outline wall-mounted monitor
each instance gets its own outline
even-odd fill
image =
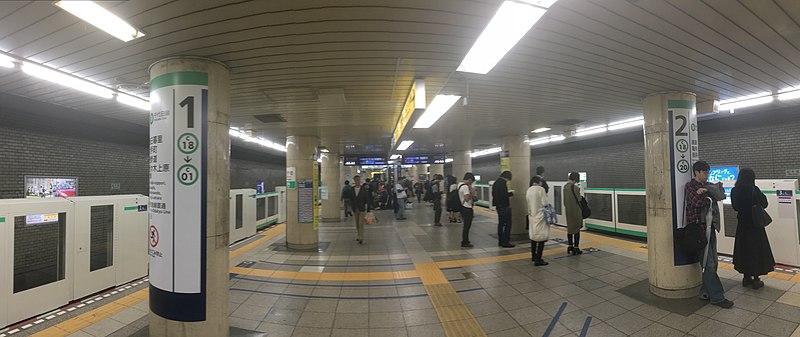
[[[78,179],[74,177],[53,177],[25,176],[25,198],[54,198],[59,197],[63,198],[68,197],[72,197],[77,195]]]
[[[427,164],[444,164],[446,159],[444,154],[427,154],[425,155],[411,155],[403,157],[402,162],[404,165]]]
[[[709,182],[730,181],[736,181],[738,178],[739,170],[739,166],[711,166],[709,173],[708,180]]]
[[[345,156],[344,161],[344,165],[347,166],[375,165],[387,165],[387,160],[385,156]]]

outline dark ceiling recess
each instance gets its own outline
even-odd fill
[[[279,114],[263,114],[259,115],[255,115],[254,117],[260,121],[264,123],[284,123],[287,121]]]

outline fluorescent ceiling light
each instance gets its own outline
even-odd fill
[[[455,104],[461,97],[457,95],[437,95],[421,116],[416,122],[413,128],[429,128]]]
[[[107,88],[94,83],[71,75],[29,62],[24,62],[21,69],[28,74],[51,82],[82,91],[101,97],[109,99],[113,97],[113,91]]]
[[[478,151],[474,151],[469,155],[472,157],[478,157],[492,154],[501,152],[502,151],[502,147],[494,147],[496,148],[492,148]]]
[[[144,110],[149,111],[151,110],[151,106],[149,101],[140,98],[135,96],[123,93],[116,93],[116,100],[121,103],[134,107]]]
[[[14,68],[14,59],[5,55],[0,54],[0,67],[10,68]]]
[[[390,159],[395,160],[393,159],[398,159],[402,156],[399,154],[394,154],[390,156]]]
[[[794,88],[790,88],[779,91],[779,94],[777,98],[782,101],[795,99],[800,98],[800,87],[796,87]]]
[[[457,69],[457,71],[485,74],[489,72],[504,56],[530,29],[546,12],[545,8],[536,7],[528,4],[511,1],[504,1],[492,19],[478,38]]]
[[[539,133],[549,131],[551,130],[551,128],[543,127],[544,128],[539,128],[532,131],[530,132],[533,133]]]
[[[540,7],[547,8],[551,7],[557,0],[519,0],[519,1],[533,5]]]
[[[602,133],[607,131],[607,126],[605,125],[599,125],[601,126],[596,126],[588,128],[580,129],[576,130],[575,136],[579,137],[588,135]]]
[[[770,92],[765,92],[757,94],[726,100],[720,101],[719,110],[721,111],[730,110],[732,113],[735,108],[736,109],[771,103],[774,101],[774,98]]]
[[[453,158],[446,158],[445,161],[445,163],[449,163],[453,162]]]
[[[251,142],[279,151],[284,152],[288,151],[285,146],[262,138],[254,137],[248,135],[244,132],[236,128],[230,128],[229,133],[231,136],[239,138],[247,142]]]
[[[144,36],[145,34],[132,26],[114,14],[92,1],[81,1],[67,0],[54,2],[54,4],[70,13],[121,40],[125,42]]]
[[[322,148],[321,147],[320,152],[325,153],[329,153],[330,151],[326,148]]]
[[[400,143],[398,147],[398,150],[401,151],[407,150],[414,142],[415,141],[405,140]]]
[[[633,119],[625,120],[618,122],[612,123],[608,125],[608,130],[611,131],[616,130],[633,127],[642,126],[644,121],[643,122],[643,117],[639,117]]]
[[[552,136],[542,137],[530,140],[529,142],[531,146],[535,145],[539,145],[552,142],[561,141],[567,138],[561,135],[554,135],[556,136]]]

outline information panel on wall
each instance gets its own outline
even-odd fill
[[[386,165],[388,164],[387,160],[385,156],[345,156],[344,161],[344,166],[352,166],[373,165]]]
[[[427,154],[425,155],[417,155],[403,156],[402,161],[403,165],[429,164],[445,164],[445,154]]]
[[[694,102],[684,100],[668,100],[668,111],[670,138],[671,187],[672,193],[673,227],[673,232],[685,225],[683,220],[685,211],[684,205],[685,193],[685,184],[693,178],[692,166],[699,158],[696,111]],[[684,256],[674,241],[675,265],[686,265],[698,262],[698,258]]]
[[[150,307],[154,313],[171,320],[191,322],[205,320],[205,256],[207,166],[208,74],[199,72],[176,72],[158,76],[151,81],[151,101],[149,153],[150,193],[149,257]]]

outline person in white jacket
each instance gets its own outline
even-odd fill
[[[532,260],[535,266],[542,266],[550,264],[543,260],[542,257],[544,246],[549,237],[549,226],[546,222],[544,216],[544,209],[548,202],[545,190],[541,186],[541,179],[538,175],[531,178],[529,190],[526,193],[527,206],[529,223],[529,237],[531,241],[531,246]]]

